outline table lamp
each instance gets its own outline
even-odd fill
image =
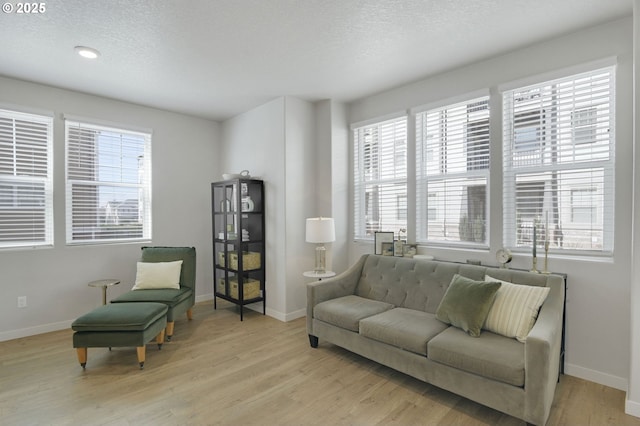
[[[317,244],[315,251],[315,263],[314,272],[318,274],[322,274],[326,272],[326,250],[323,244],[335,241],[335,228],[333,218],[319,217],[314,218],[306,218],[306,242]]]

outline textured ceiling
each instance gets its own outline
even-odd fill
[[[632,0],[188,0],[56,0],[45,2],[46,11],[39,15],[0,13],[0,75],[32,81],[222,121],[279,96],[289,95],[308,100],[331,99],[347,102],[443,71],[595,24],[632,14]],[[77,56],[73,50],[76,45],[92,46],[102,52],[100,58],[92,62]]]

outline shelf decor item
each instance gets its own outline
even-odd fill
[[[265,276],[265,214],[264,185],[262,180],[250,179],[246,170],[238,174],[224,176],[231,178],[223,181],[212,183],[212,214],[213,218],[214,308],[217,308],[217,299],[220,298],[240,306],[240,319],[243,320],[243,306],[262,301],[264,315],[266,311]]]
[[[388,242],[393,244],[394,238],[394,232],[385,232],[377,231],[374,235],[374,240],[375,244],[374,249],[374,254],[383,254],[382,243]]]
[[[306,242],[312,243],[316,243],[314,272],[318,274],[322,274],[326,272],[326,249],[324,244],[335,241],[335,227],[333,218],[322,217],[306,218]]]
[[[504,269],[508,268],[508,264],[512,261],[512,256],[511,251],[505,248],[500,248],[496,253],[496,259],[500,265],[501,268]]]
[[[540,273],[537,269],[537,257],[536,252],[537,240],[537,236],[536,219],[534,219],[533,224],[533,234],[532,255],[532,268],[529,272],[536,273]]]
[[[546,212],[545,231],[544,249],[545,251],[544,264],[544,268],[542,272],[544,274],[550,274],[549,270],[548,269],[548,253],[550,244],[549,237],[549,218],[548,211]]]

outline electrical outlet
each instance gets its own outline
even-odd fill
[[[25,296],[19,296],[17,299],[17,304],[18,308],[23,308],[27,307],[27,297]]]

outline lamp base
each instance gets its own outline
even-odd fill
[[[323,244],[316,245],[315,254],[315,263],[314,272],[318,274],[322,274],[326,272],[326,249]]]

